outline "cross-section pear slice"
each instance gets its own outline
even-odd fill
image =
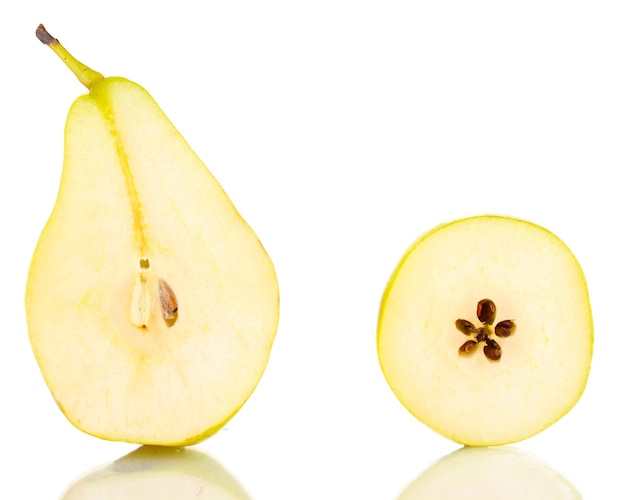
[[[447,437],[462,444],[478,446],[512,443],[529,437],[543,430],[567,413],[578,401],[585,387],[591,363],[593,340],[592,316],[585,277],[577,260],[565,244],[552,233],[532,223],[501,216],[481,216],[460,220],[438,227],[418,239],[406,253],[392,275],[382,299],[378,329],[378,349],[380,365],[391,388],[407,409],[425,424]]]
[[[44,377],[56,401],[69,420],[82,431],[107,439],[149,444],[177,445],[195,443],[214,433],[232,417],[252,393],[264,371],[278,324],[278,287],[273,265],[255,234],[238,213],[224,191],[146,91],[138,85],[122,78],[105,78],[78,62],[40,25],[37,37],[51,47],[89,89],[89,93],[78,98],[70,108],[65,131],[65,157],[58,198],[33,255],[26,289],[26,311],[31,344]]]

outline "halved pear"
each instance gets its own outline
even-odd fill
[[[403,405],[423,423],[456,442],[474,446],[512,443],[529,437],[543,430],[567,413],[579,399],[586,385],[592,356],[593,334],[592,317],[586,282],[579,263],[565,244],[550,232],[529,222],[501,216],[480,216],[456,221],[436,228],[418,239],[404,256],[391,277],[381,303],[377,338],[380,365],[390,386]]]
[[[57,201],[35,249],[29,273],[26,294],[26,313],[31,344],[44,377],[56,401],[69,420],[82,431],[107,439],[147,444],[182,445],[200,441],[220,429],[248,399],[264,371],[277,328],[279,304],[277,281],[273,264],[258,239],[216,181],[144,88],[122,78],[105,78],[75,60],[41,25],[37,32],[41,41],[49,45],[89,89],[89,93],[78,98],[70,109],[66,124],[64,165]]]

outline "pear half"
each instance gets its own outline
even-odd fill
[[[41,41],[50,46],[89,89],[89,93],[78,98],[72,105],[66,122],[64,166],[57,201],[39,240],[31,262],[26,291],[26,313],[31,344],[44,377],[59,407],[77,428],[101,438],[147,444],[181,445],[195,443],[214,433],[228,421],[251,395],[265,368],[277,327],[279,303],[277,281],[273,264],[251,228],[246,224],[222,189],[148,93],[138,85],[122,78],[105,78],[78,62],[41,25],[36,32]]]
[[[380,308],[377,342],[380,365],[391,388],[406,408],[421,421],[444,436],[461,444],[479,446],[512,443],[529,437],[545,429],[564,415],[576,404],[586,386],[592,355],[593,331],[591,310],[585,278],[576,258],[561,240],[547,230],[528,222],[502,216],[480,216],[456,221],[436,228],[418,239],[404,256],[387,285]]]

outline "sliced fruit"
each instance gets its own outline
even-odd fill
[[[278,323],[278,287],[273,264],[251,228],[244,221],[218,183],[145,90],[138,85],[122,78],[106,78],[75,60],[41,25],[37,32],[39,39],[51,47],[90,90],[76,100],[69,111],[65,132],[65,158],[58,198],[34,252],[27,282],[26,311],[31,344],[44,377],[59,407],[77,428],[101,438],[147,444],[183,445],[200,441],[222,427],[248,399],[265,369]]]
[[[422,422],[448,438],[466,445],[490,445],[516,442],[538,433],[566,414],[577,402],[584,390],[590,369],[593,341],[592,316],[585,277],[576,259],[563,242],[550,232],[529,222],[501,216],[481,216],[456,221],[436,228],[418,239],[404,256],[391,277],[382,299],[378,329],[378,349],[380,365],[390,386],[403,405]]]

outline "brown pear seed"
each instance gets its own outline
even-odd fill
[[[175,323],[178,316],[178,302],[175,293],[167,282],[163,279],[158,279],[159,297],[162,315],[167,325],[170,327]]]
[[[455,325],[456,323],[456,328],[461,332],[466,335],[474,334],[476,333],[476,329],[473,324],[469,321],[461,319],[457,319]]]
[[[495,340],[489,338],[486,340],[486,344],[483,349],[485,356],[489,359],[493,361],[498,361],[501,357],[501,349],[499,345]]]
[[[515,323],[511,320],[503,320],[498,323],[495,327],[495,335],[499,337],[509,337],[515,331],[516,327]]]
[[[477,307],[477,316],[480,321],[485,324],[490,325],[494,322],[496,314],[496,307],[493,301],[489,299],[483,299],[478,302]]]
[[[459,352],[462,353],[468,353],[472,351],[477,344],[477,342],[473,340],[468,340],[459,348]]]

